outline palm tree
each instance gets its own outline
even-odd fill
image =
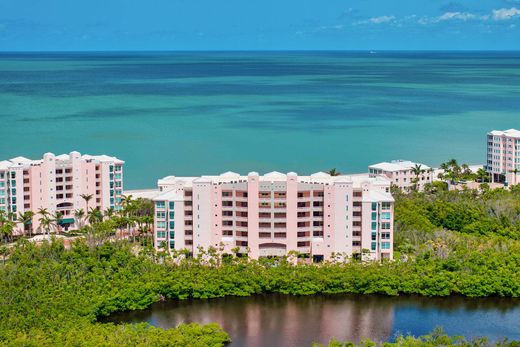
[[[414,180],[414,184],[413,189],[417,191],[419,180],[420,182],[419,177],[424,171],[421,164],[415,164],[415,165],[411,170],[411,171],[415,176]]]
[[[476,174],[476,177],[478,181],[479,179],[481,183],[488,182],[489,180],[489,173],[485,170],[483,168],[479,168]]]
[[[342,174],[340,172],[335,169],[337,168],[333,168],[327,172],[330,176],[338,176]]]
[[[23,213],[19,212],[17,220],[19,223],[23,224],[24,230],[24,236],[27,232],[31,238],[32,234],[32,220],[34,216],[34,212],[30,211],[27,211]]]
[[[50,213],[47,208],[39,208],[37,212],[41,217],[40,216],[39,221],[41,222],[41,220],[48,217]],[[40,227],[42,227],[41,223],[40,224]]]
[[[39,219],[40,225],[40,227],[43,228],[44,231],[46,231],[48,236],[50,236],[50,233],[54,226],[54,220],[50,217],[47,215],[43,216]]]
[[[91,194],[81,194],[80,197],[85,200],[86,206],[86,210],[88,213],[89,207],[89,202],[93,197],[93,195]]]
[[[127,195],[129,196],[123,195],[121,197],[121,205],[123,209],[126,209],[133,201],[132,195]]]
[[[101,222],[103,219],[103,215],[101,211],[97,207],[92,209],[87,213],[87,218],[89,222],[89,224],[95,224]]]
[[[115,212],[114,208],[110,207],[111,208],[108,208],[103,212],[103,216],[107,218],[108,219],[109,219],[113,217]]]
[[[59,211],[58,211],[54,214],[53,219],[53,220],[59,232],[60,230],[61,232],[61,226],[60,222],[63,218],[63,213]]]
[[[74,211],[74,217],[79,229],[81,229],[83,226],[84,219],[85,215],[85,211],[84,210],[80,208],[80,209]]]
[[[0,229],[0,234],[4,240],[4,243],[7,243],[7,240],[11,238],[13,234],[13,232],[16,226],[16,223],[7,219],[6,219],[1,222]]]

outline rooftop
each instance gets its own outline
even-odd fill
[[[5,169],[16,166],[37,165],[41,164],[44,161],[41,159],[34,160],[21,156],[20,156],[5,160],[0,162],[1,164],[0,168],[5,170]],[[90,155],[86,154],[81,156],[82,159],[87,160],[92,160],[100,162],[113,162],[116,164],[124,164],[124,162],[116,157],[109,156],[105,155]],[[53,156],[58,161],[66,161],[70,160],[71,155],[75,154],[80,155],[78,152],[72,152],[69,154],[65,154],[55,155],[51,153],[47,153],[44,155],[49,156],[47,155]]]
[[[511,137],[520,138],[520,131],[515,129],[510,129],[502,131],[496,130],[494,130],[488,133],[489,135],[498,136],[504,136]]]
[[[370,169],[375,169],[382,170],[388,172],[394,172],[406,170],[409,170],[413,168],[418,165],[422,168],[420,169],[427,170],[431,168],[425,164],[413,162],[408,160],[394,160],[390,162],[383,162],[375,164],[369,166]]]
[[[384,176],[379,176],[371,177],[367,174],[357,174],[333,176],[323,172],[319,172],[306,176],[297,176],[297,173],[291,172],[286,174],[274,171],[261,176],[254,172],[249,173],[246,177],[236,173],[228,172],[218,175],[210,176],[206,175],[198,177],[187,177],[167,176],[157,181],[159,186],[178,184],[185,187],[192,187],[194,183],[212,183],[216,184],[221,183],[246,182],[249,177],[258,176],[259,182],[286,182],[288,176],[296,176],[298,181],[304,183],[353,183],[354,187],[359,187],[362,183],[385,184],[389,184],[389,179]]]

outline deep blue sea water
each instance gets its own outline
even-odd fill
[[[83,153],[115,155],[126,161],[126,188],[152,187],[161,176],[215,174],[229,170],[245,173],[252,171],[294,171],[305,174],[334,167],[343,172],[363,172],[369,164],[383,160],[408,159],[435,165],[453,157],[468,163],[483,163],[485,159],[485,134],[492,129],[520,128],[520,52],[379,52],[373,55],[366,52],[223,52],[129,53],[0,53],[0,160],[20,155],[37,158],[47,151],[58,153],[78,150]]]

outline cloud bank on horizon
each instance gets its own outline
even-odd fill
[[[334,49],[369,50],[377,49],[414,50],[440,49],[483,50],[520,50],[520,0],[392,0],[269,0],[255,1],[233,0],[93,0],[82,2],[63,0],[5,0],[0,3],[0,51],[35,50],[267,50],[287,49],[320,50]]]

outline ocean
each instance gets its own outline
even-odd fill
[[[168,175],[190,175],[217,174],[230,170],[245,174],[251,171],[294,171],[302,175],[334,168],[344,173],[365,172],[369,164],[394,159],[408,159],[434,166],[451,158],[472,164],[484,163],[486,159],[486,133],[493,129],[520,128],[520,52],[330,52],[90,52],[86,53],[0,53],[0,160],[18,156],[38,158],[45,152],[63,153],[77,150],[83,153],[113,155],[125,160],[125,186],[129,189],[153,187],[158,178]]]

